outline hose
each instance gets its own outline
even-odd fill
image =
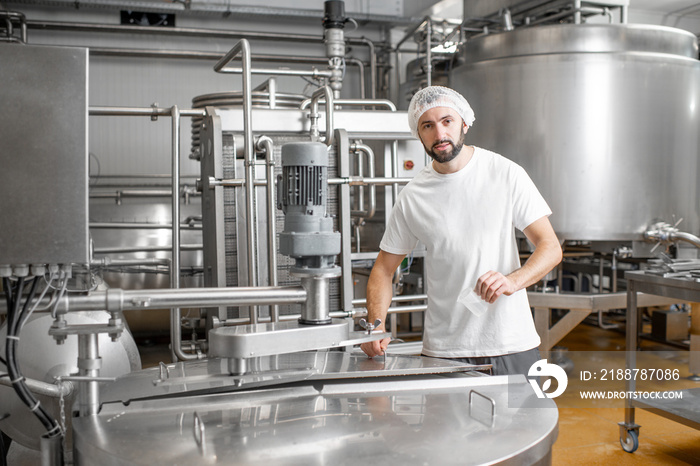
[[[6,366],[13,388],[22,402],[27,405],[47,430],[46,437],[51,438],[63,435],[60,426],[44,409],[28,388],[17,364],[16,352],[19,342],[19,334],[30,303],[34,299],[39,277],[35,277],[32,282],[28,296],[20,311],[21,300],[24,288],[24,277],[20,277],[14,293],[12,293],[9,279],[4,277],[3,281],[8,305],[7,333],[5,350]]]

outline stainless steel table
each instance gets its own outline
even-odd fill
[[[627,349],[626,369],[634,370],[636,366],[636,354],[642,321],[638,313],[637,293],[640,292],[673,298],[683,301],[700,302],[700,283],[693,279],[674,277],[666,277],[642,271],[629,271],[624,274],[627,282],[626,351]],[[683,390],[683,404],[666,399],[644,400],[626,399],[625,410],[625,421],[620,423],[620,442],[624,450],[631,453],[638,449],[639,425],[635,423],[635,408],[641,408],[683,424],[700,429],[700,388]],[[631,377],[626,383],[626,391],[631,392],[636,390],[636,381]]]

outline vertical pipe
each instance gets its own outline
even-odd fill
[[[86,377],[98,377],[101,364],[99,356],[98,341],[98,334],[94,333],[78,335],[78,344],[79,350],[78,361],[79,375]],[[81,416],[90,416],[98,414],[99,410],[99,386],[97,381],[81,382],[83,385],[79,391],[79,411]]]
[[[307,293],[307,298],[305,302],[302,306],[302,313],[300,322],[308,324],[323,324],[331,322],[330,314],[329,291],[329,278],[324,276],[303,276],[300,283]]]
[[[364,162],[360,155],[362,151],[357,148],[357,144],[354,144],[350,147],[357,156],[356,162],[357,164],[356,174],[360,177],[364,177]],[[357,186],[357,210],[364,211],[364,186],[359,185],[361,186]]]
[[[244,142],[245,177],[246,189],[246,203],[248,272],[249,276],[248,286],[258,286],[257,274],[256,247],[255,197],[254,174],[254,154],[252,124],[251,66],[250,47],[249,42],[245,39],[241,39],[234,48],[240,49],[242,65],[242,78]],[[252,324],[258,324],[258,306],[250,306],[250,319]]]
[[[371,88],[370,97],[372,99],[376,99],[377,77],[377,64],[375,47],[373,42],[367,39],[363,38],[363,40],[369,48],[370,60],[370,84]]]
[[[581,10],[581,0],[575,0],[573,3],[573,7],[575,12],[574,16],[574,20],[575,24],[581,24],[582,19]]]
[[[432,42],[432,20],[428,18],[426,28],[426,60],[427,64],[426,68],[427,80],[427,86],[432,86],[432,56],[431,52]]]
[[[356,143],[352,145],[353,151],[365,153],[367,161],[368,171],[368,175],[370,178],[374,178],[376,174],[375,165],[375,155],[371,147],[365,144]],[[369,206],[365,218],[371,218],[374,216],[376,209],[376,184],[370,184],[369,189]],[[358,158],[358,162],[360,167],[358,171],[358,176],[363,176],[362,169],[362,160]],[[359,210],[364,210],[364,203],[363,201]]]
[[[64,465],[63,450],[63,436],[48,436],[48,434],[44,434],[40,438],[41,466],[60,466]]]
[[[394,140],[392,143],[391,152],[392,176],[397,179],[399,170],[398,163],[398,140]],[[392,185],[392,193],[393,197],[392,201],[392,205],[395,204],[398,194],[398,184],[394,183]]]
[[[268,232],[267,238],[268,248],[268,266],[269,286],[277,286],[278,282],[277,269],[276,213],[275,190],[275,165],[274,148],[272,140],[268,136],[263,136],[258,139],[257,144],[260,149],[264,150],[266,154],[267,174],[267,210]],[[279,306],[275,304],[270,306],[270,316],[272,322],[278,322],[279,318]]]
[[[320,140],[320,132],[318,123],[319,115],[319,101],[320,97],[325,96],[326,116],[326,137],[325,144],[330,147],[333,143],[334,133],[334,100],[333,93],[329,86],[326,85],[316,90],[311,96],[310,109],[310,113],[309,117],[311,122],[310,132],[312,141],[316,141]]]
[[[277,93],[276,79],[272,77],[268,79],[269,106],[272,109],[276,108],[276,91]]]
[[[180,175],[180,111],[176,105],[171,108],[171,146],[172,153],[171,168],[171,183],[172,187],[171,200],[172,252],[172,257],[170,271],[170,288],[175,289],[180,288],[180,212],[179,197]],[[171,337],[171,355],[173,362],[177,362],[178,358],[185,359],[181,349],[181,345],[180,308],[171,308],[171,323],[170,327]]]

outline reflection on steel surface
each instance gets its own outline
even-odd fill
[[[119,378],[115,383],[107,385],[101,390],[102,402],[120,401],[125,402],[138,399],[172,396],[186,392],[190,395],[226,391],[240,391],[260,387],[307,380],[347,379],[360,377],[371,378],[393,376],[409,376],[482,370],[488,370],[488,366],[477,366],[436,358],[390,355],[369,360],[364,353],[351,354],[339,351],[315,352],[312,351],[255,358],[249,365],[249,374],[231,376],[227,359],[210,359],[201,361],[181,362],[131,373]]]
[[[126,406],[120,402],[104,404],[99,415],[74,420],[76,460],[86,464],[208,464],[217,463],[256,464],[366,464],[463,464],[548,462],[557,432],[558,413],[552,400],[545,400],[553,409],[525,407],[536,397],[524,377],[488,377],[460,373],[447,375],[406,376],[313,381],[269,388],[203,396],[133,401]],[[475,403],[470,410],[469,399],[471,388],[493,401],[493,414],[478,412],[482,407]]]

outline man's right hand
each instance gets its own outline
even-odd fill
[[[372,357],[384,355],[388,345],[390,341],[390,338],[384,338],[384,339],[368,342],[361,344],[361,348],[369,358],[374,358]]]

